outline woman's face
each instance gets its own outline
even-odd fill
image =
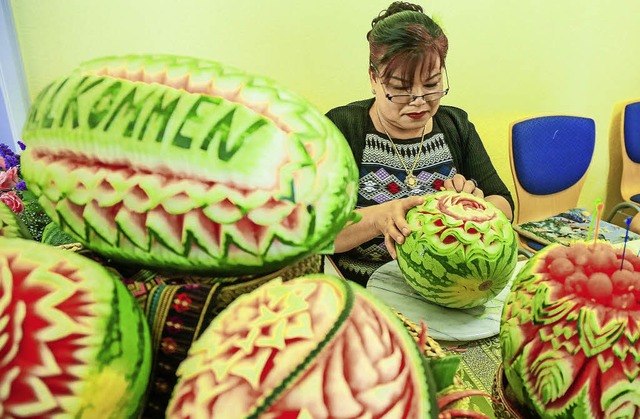
[[[386,83],[370,69],[370,77],[372,88],[375,92],[375,102],[384,126],[392,136],[402,138],[411,138],[419,136],[425,126],[430,130],[432,118],[439,108],[440,98],[438,93],[448,88],[444,71],[438,58],[433,69],[429,71],[426,66],[419,67],[414,76],[413,80],[409,81],[410,88],[406,89],[401,77],[402,69],[397,69]],[[387,94],[393,97],[393,101],[388,99]],[[411,101],[408,103],[393,103],[396,101],[402,102]],[[415,96],[427,95],[423,97],[415,97]],[[433,101],[433,97],[439,97]]]

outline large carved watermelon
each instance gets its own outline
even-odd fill
[[[402,245],[397,246],[398,264],[407,282],[428,301],[450,308],[469,308],[484,304],[503,290],[514,272],[517,260],[517,241],[515,233],[507,217],[491,203],[470,194],[450,191],[442,191],[426,196],[423,204],[409,210],[406,217],[412,231]]]
[[[28,146],[22,157],[23,176],[49,216],[88,248],[112,258],[149,266],[233,274],[271,272],[303,257],[327,248],[353,213],[358,177],[355,162],[344,137],[326,117],[301,97],[273,82],[215,62],[170,56],[131,56],[96,60],[43,89],[33,105],[22,137]]]
[[[149,376],[151,358],[148,326],[139,307],[125,286],[100,265],[87,258],[31,240],[0,238],[0,418],[134,418],[141,407]]]
[[[500,337],[504,371],[510,387],[519,401],[545,418],[640,418],[640,258],[629,252],[622,258],[622,251],[604,243],[591,244],[578,243],[569,248],[559,245],[549,246],[530,259],[518,275],[504,306],[501,323]]]
[[[178,369],[179,382],[175,388],[167,413],[168,418],[345,418],[410,418],[421,419],[438,416],[430,372],[416,343],[395,314],[360,287],[330,276],[318,274],[298,278],[284,283],[275,279],[254,291],[238,298],[217,317],[191,347],[188,356]]]

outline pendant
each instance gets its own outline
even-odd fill
[[[415,188],[417,185],[417,178],[416,176],[412,174],[408,174],[405,179],[405,183],[408,188],[411,189]]]

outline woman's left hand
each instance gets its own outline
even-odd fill
[[[465,192],[484,199],[484,194],[482,190],[477,186],[477,182],[472,179],[466,179],[462,174],[456,174],[450,179],[444,180],[444,188],[447,190],[453,190],[457,192]]]

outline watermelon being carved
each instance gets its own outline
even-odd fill
[[[29,240],[0,238],[0,418],[47,418],[62,417],[85,418],[134,418],[141,407],[149,376],[151,358],[148,326],[138,305],[125,286],[100,265],[82,256]]]
[[[227,418],[391,418],[423,418],[436,417],[438,412],[430,372],[416,344],[396,315],[360,287],[330,276],[318,274],[298,278],[284,283],[276,279],[251,292],[240,297],[217,316],[190,349],[188,356],[178,369],[179,382],[175,388],[167,413],[168,418],[222,417]]]
[[[640,418],[640,258],[628,251],[622,259],[622,250],[613,248],[607,243],[589,244],[577,243],[568,248],[560,245],[549,246],[535,255],[518,274],[504,307],[501,323],[500,338],[504,371],[509,384],[518,400],[545,418]]]
[[[471,308],[485,303],[493,298],[503,290],[514,272],[517,260],[517,242],[515,233],[507,217],[491,203],[470,194],[443,191],[425,196],[425,203],[408,211],[406,217],[412,231],[402,245],[397,245],[398,265],[407,282],[428,301],[450,308]]]
[[[254,76],[216,62],[169,56],[131,56],[100,59],[89,63],[43,90],[33,105],[22,137],[28,146],[22,157],[23,176],[49,216],[85,246],[111,258],[143,265],[233,275],[270,272],[331,245],[336,235],[354,213],[358,175],[355,162],[344,137],[326,117],[301,97],[265,78]]]

